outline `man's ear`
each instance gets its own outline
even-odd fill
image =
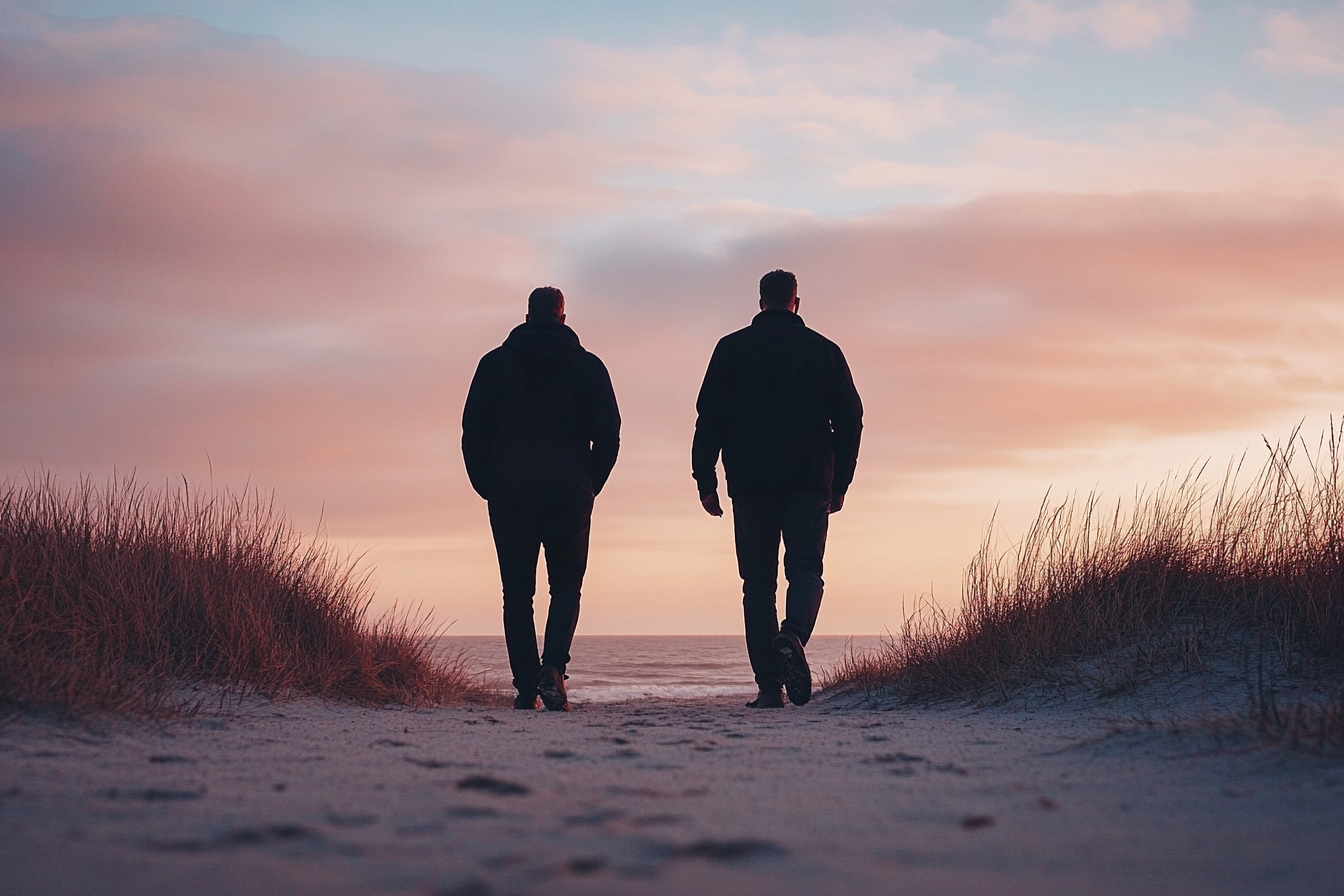
[[[564,324],[566,320],[566,314],[563,313],[559,315],[558,320],[559,323]]]
[[[525,316],[525,322],[530,322],[530,313],[526,313]]]

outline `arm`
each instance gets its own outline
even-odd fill
[[[589,435],[591,443],[590,470],[594,494],[600,493],[616,463],[619,450],[619,439],[621,420],[609,373],[602,362],[594,355],[589,354],[592,404],[592,430]]]
[[[830,411],[835,468],[832,485],[833,501],[833,510],[839,510],[854,477],[862,432],[862,403],[854,384],[851,372],[841,351],[838,346],[833,349],[835,362],[832,373],[832,384],[830,400]]]
[[[468,392],[462,419],[462,452],[468,476],[475,491],[483,498],[487,498],[495,436],[498,422],[498,405],[496,381],[489,359],[491,355],[486,355],[479,363]]]
[[[692,470],[702,503],[707,511],[716,516],[722,515],[717,493],[718,484],[717,463],[724,444],[730,385],[730,374],[721,340],[711,358],[697,400],[697,418],[692,448]]]

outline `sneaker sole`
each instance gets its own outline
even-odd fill
[[[542,703],[546,710],[551,711],[570,711],[571,707],[567,700],[566,695],[553,690],[543,689],[539,689],[539,693]]]
[[[797,706],[804,705],[810,701],[812,681],[809,668],[804,655],[787,639],[780,638],[775,645],[782,669],[785,689],[790,702]]]

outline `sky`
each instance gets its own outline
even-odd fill
[[[0,477],[136,474],[140,481],[262,489],[309,535],[319,532],[375,572],[374,612],[415,607],[459,635],[499,632],[499,587],[484,504],[469,488],[459,452],[461,406],[477,360],[521,321],[530,289],[552,283],[566,292],[570,325],[611,370],[624,421],[621,458],[596,506],[580,633],[737,633],[742,623],[730,523],[703,514],[689,473],[695,392],[717,338],[751,321],[760,274],[782,266],[799,276],[802,317],[844,349],[867,410],[858,473],[844,510],[832,519],[819,633],[868,635],[896,629],[919,602],[956,607],[962,569],[988,532],[1007,550],[1045,499],[1097,490],[1117,500],[1205,459],[1258,458],[1297,424],[1319,434],[1344,403],[1344,4],[1104,0],[717,2],[396,2],[228,0],[0,2]]]

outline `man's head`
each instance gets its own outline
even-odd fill
[[[778,309],[796,312],[798,307],[797,280],[793,273],[782,270],[774,270],[764,275],[760,281],[760,306],[762,310],[771,309]]]
[[[534,289],[529,296],[527,314],[525,320],[530,321],[551,321],[563,323],[566,317],[564,296],[561,290],[552,286],[545,286]]]

